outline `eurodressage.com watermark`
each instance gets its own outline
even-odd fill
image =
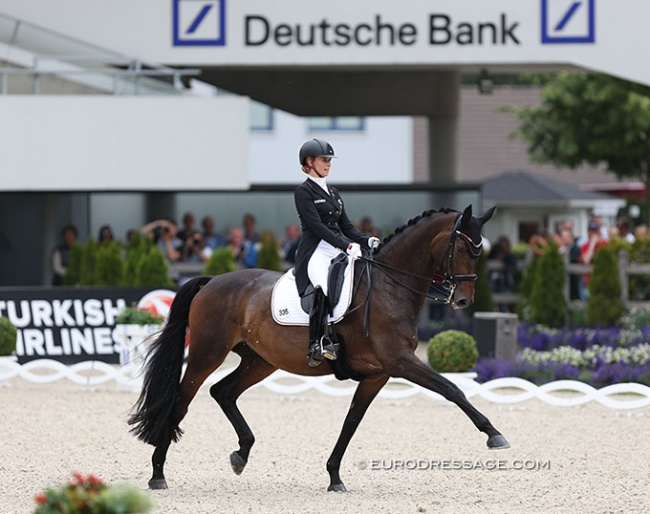
[[[495,471],[547,471],[551,469],[551,460],[527,459],[523,460],[477,459],[368,459],[358,461],[356,465],[358,469],[374,471]]]

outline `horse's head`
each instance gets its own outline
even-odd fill
[[[440,276],[436,277],[442,283],[445,293],[449,295],[449,303],[456,309],[467,308],[474,300],[474,284],[476,280],[476,267],[478,258],[482,250],[482,238],[481,231],[482,227],[493,215],[495,207],[490,208],[477,218],[472,215],[472,208],[470,204],[461,214],[455,216],[451,230],[442,232],[432,240],[430,249],[433,260],[437,263]]]

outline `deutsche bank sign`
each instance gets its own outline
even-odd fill
[[[241,6],[233,4],[230,15],[238,30],[243,24],[244,32],[233,32],[237,40],[242,35],[242,41],[235,41],[234,47],[253,47],[274,46],[278,48],[297,47],[374,47],[399,46],[406,47],[431,46],[486,47],[522,46],[523,42],[521,32],[528,31],[537,24],[531,19],[520,19],[517,13],[502,11],[485,18],[467,19],[448,12],[423,12],[416,18],[395,23],[384,13],[369,14],[366,19],[354,21],[346,19],[334,21],[325,14],[312,16],[312,20],[292,21],[275,9],[272,14],[242,12]],[[173,46],[226,46],[226,0],[173,0]],[[541,44],[595,43],[595,0],[539,0],[541,7],[534,17],[541,21]]]
[[[541,16],[542,28],[542,43],[546,44],[561,43],[595,43],[595,0],[542,0]]]
[[[173,0],[173,46],[225,46],[225,0]]]

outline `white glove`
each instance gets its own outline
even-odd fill
[[[380,244],[380,239],[376,237],[370,237],[367,242],[369,248],[373,250],[377,249]]]
[[[350,243],[347,250],[347,254],[354,260],[358,259],[361,255],[362,254],[360,245],[357,243]]]

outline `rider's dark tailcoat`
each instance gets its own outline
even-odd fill
[[[309,261],[321,240],[325,240],[333,246],[345,252],[350,242],[356,242],[366,248],[369,236],[356,229],[347,216],[341,196],[336,188],[328,186],[330,193],[329,195],[314,181],[307,179],[296,188],[294,195],[295,203],[301,223],[302,235],[296,254],[295,270],[296,282],[299,294],[303,295],[310,282],[307,271]]]

